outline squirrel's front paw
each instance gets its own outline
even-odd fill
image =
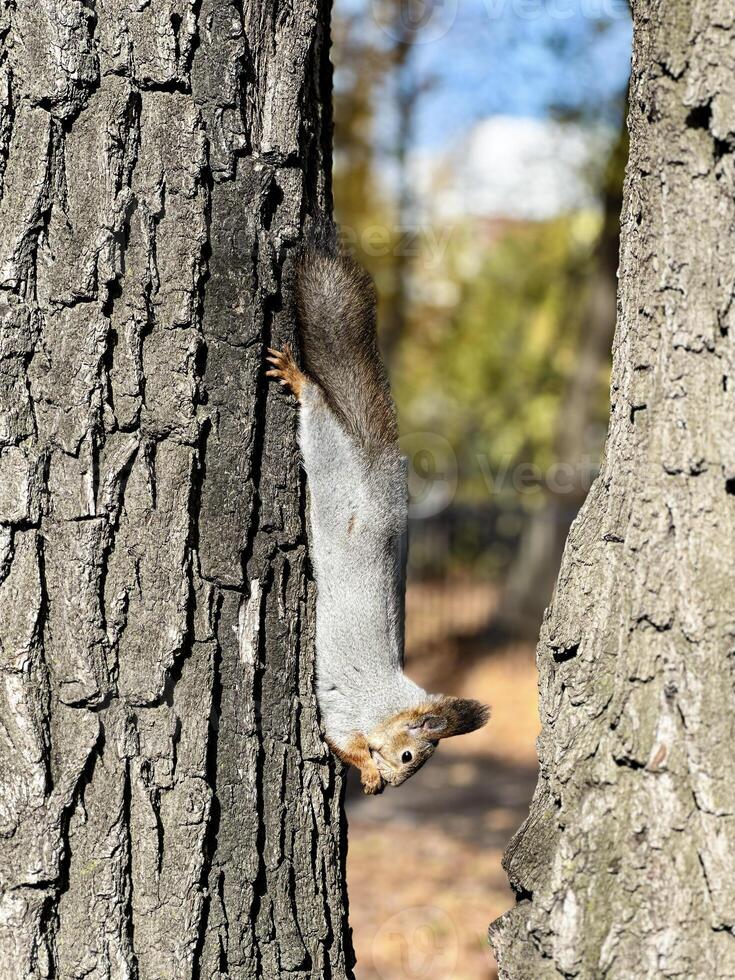
[[[376,795],[382,793],[385,784],[377,768],[368,770],[362,770],[361,779],[363,790],[366,795]]]
[[[269,356],[267,360],[274,367],[266,372],[267,376],[279,380],[281,385],[288,386],[296,397],[300,398],[306,377],[297,365],[291,348],[289,344],[285,344],[282,352],[268,347]]]

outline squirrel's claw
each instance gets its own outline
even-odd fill
[[[299,368],[293,356],[291,346],[285,343],[283,352],[272,348],[266,348],[271,356],[266,357],[266,361],[274,366],[266,372],[266,376],[278,380],[281,385],[290,387],[296,397],[300,398],[306,377]]]
[[[378,771],[367,771],[363,770],[361,776],[361,782],[365,795],[378,795],[382,793],[385,787],[385,783]]]

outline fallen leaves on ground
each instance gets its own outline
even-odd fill
[[[462,661],[462,651],[447,637],[449,674],[442,679],[444,692],[480,698],[493,706],[491,723],[479,732],[441,744],[433,760],[407,783],[376,798],[364,798],[353,783],[348,799],[349,834],[348,877],[351,922],[357,957],[357,980],[490,980],[498,975],[487,940],[487,928],[491,921],[512,906],[514,900],[501,865],[502,850],[525,818],[537,775],[535,740],[538,733],[536,670],[531,648],[517,643],[483,652],[475,643],[471,656]],[[421,684],[438,676],[436,643],[429,661],[411,640],[411,616],[423,600],[415,594],[409,594],[408,672]],[[482,599],[473,593],[466,609],[474,629],[483,621]],[[457,599],[452,615],[460,631],[468,624],[461,622],[462,603]],[[485,597],[486,612],[492,609],[493,595]]]

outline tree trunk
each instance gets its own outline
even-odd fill
[[[630,117],[631,149],[623,212],[619,324],[615,338],[611,420],[604,468],[570,534],[554,599],[546,617],[538,650],[543,730],[539,743],[541,774],[529,818],[506,853],[506,866],[520,903],[491,930],[503,977],[541,979],[555,977],[735,977],[735,720],[733,692],[735,586],[731,568],[735,534],[735,446],[733,442],[735,226],[735,23],[730,2],[637,0]]]
[[[264,382],[263,347],[293,338],[287,279],[303,224],[329,207],[330,87],[327,0],[17,0],[1,3],[0,126],[0,782],[0,975],[11,978],[342,978],[352,974],[344,888],[342,790],[319,734],[313,688],[313,588],[307,568],[303,489],[294,439],[295,413],[291,400]]]
[[[555,423],[554,458],[565,477],[560,487],[546,487],[544,504],[529,515],[523,529],[517,555],[509,572],[501,606],[502,625],[511,632],[529,638],[536,635],[555,583],[569,527],[585,498],[589,487],[587,454],[597,452],[595,440],[590,439],[590,431],[595,425],[601,399],[601,377],[609,362],[616,317],[616,279],[618,270],[623,177],[628,154],[628,134],[625,119],[607,164],[602,193],[603,223],[593,259],[593,267],[584,288],[581,315],[582,331],[574,367]],[[575,309],[569,316],[580,316]]]

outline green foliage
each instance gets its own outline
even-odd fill
[[[559,409],[575,365],[584,308],[583,299],[601,222],[595,213],[581,213],[543,222],[490,226],[494,240],[482,242],[478,227],[453,236],[440,270],[417,269],[417,277],[432,284],[432,292],[453,301],[443,306],[431,301],[431,294],[414,308],[393,372],[397,401],[401,410],[403,431],[437,431],[450,441],[459,461],[462,493],[466,498],[487,499],[490,481],[495,481],[495,490],[513,490],[512,471],[521,462],[544,470],[553,463]],[[605,420],[607,401],[607,372],[601,372],[599,387],[599,418]]]

